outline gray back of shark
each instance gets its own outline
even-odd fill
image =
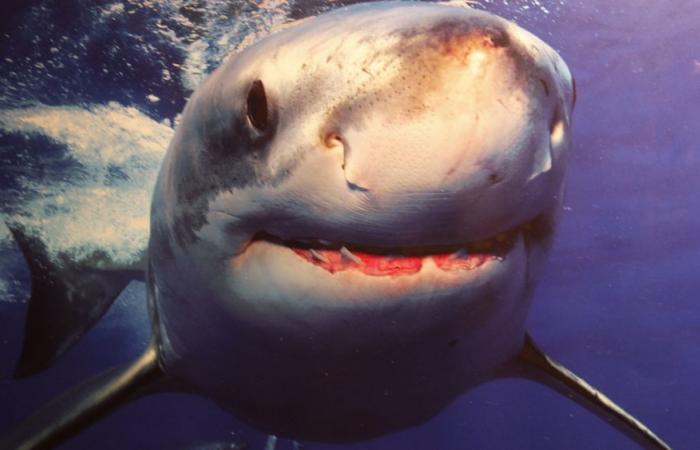
[[[143,394],[174,389],[200,394],[264,431],[291,438],[333,442],[354,442],[423,423],[468,389],[488,379],[517,375],[537,380],[576,400],[646,445],[669,448],[645,426],[584,381],[542,353],[525,332],[524,325],[534,285],[546,256],[561,201],[574,95],[573,77],[560,57],[542,41],[502,18],[469,9],[432,4],[390,2],[356,6],[316,17],[267,38],[225,61],[192,96],[166,155],[154,193],[146,280],[154,340],[140,360],[86,382],[17,428],[1,443],[9,448],[31,448],[58,443],[118,405]]]

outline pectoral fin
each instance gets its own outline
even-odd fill
[[[67,440],[99,419],[126,403],[142,396],[159,390],[159,384],[165,380],[158,365],[156,348],[152,343],[140,358],[133,362],[107,371],[77,386],[58,397],[0,438],[0,449],[31,450],[54,448]]]
[[[507,369],[504,375],[516,375],[536,381],[553,389],[565,396],[570,398],[613,425],[646,448],[669,450],[672,448],[640,421],[634,417],[600,391],[559,363],[555,361],[542,352],[529,335],[526,335],[524,344],[521,352],[514,363]]]
[[[95,324],[131,280],[143,276],[141,271],[130,270],[118,271],[90,270],[70,261],[56,261],[51,258],[44,244],[39,238],[27,234],[20,225],[7,224],[28,265],[31,276],[31,295],[28,307],[23,348],[14,374],[16,378],[27,377],[48,368],[58,357],[75,343],[89,329]]]

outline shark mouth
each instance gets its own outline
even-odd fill
[[[544,234],[549,224],[541,215],[532,220],[486,239],[451,246],[423,246],[386,248],[364,246],[347,243],[338,243],[317,239],[284,240],[265,233],[258,234],[255,239],[267,241],[277,245],[289,248],[301,258],[331,273],[353,270],[372,276],[410,275],[418,272],[430,260],[437,267],[445,271],[456,271],[473,270],[492,260],[503,260],[513,247],[519,235],[523,234],[529,241]]]

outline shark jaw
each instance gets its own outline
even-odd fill
[[[452,245],[384,247],[330,241],[321,239],[282,239],[264,232],[256,234],[249,246],[256,246],[264,243],[277,247],[281,251],[290,250],[308,263],[319,267],[332,274],[345,271],[355,271],[370,276],[378,277],[393,276],[407,276],[419,273],[424,266],[433,266],[441,270],[450,272],[474,270],[491,261],[501,261],[505,259],[521,236],[529,243],[534,237],[544,235],[550,226],[542,215],[522,224],[484,239]]]

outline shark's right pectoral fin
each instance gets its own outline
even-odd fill
[[[17,378],[27,377],[47,368],[64,352],[69,348],[89,329],[96,323],[130,281],[143,276],[140,270],[108,271],[89,270],[69,261],[57,262],[50,257],[44,244],[40,239],[27,233],[22,226],[8,223],[9,228],[28,265],[31,276],[31,295],[28,307],[23,348],[14,375]]]
[[[669,450],[672,448],[640,421],[634,417],[600,391],[559,363],[555,361],[542,352],[529,335],[526,335],[524,344],[520,354],[504,371],[503,376],[518,376],[530,379],[552,388],[566,397],[570,398],[610,423],[646,448]]]

